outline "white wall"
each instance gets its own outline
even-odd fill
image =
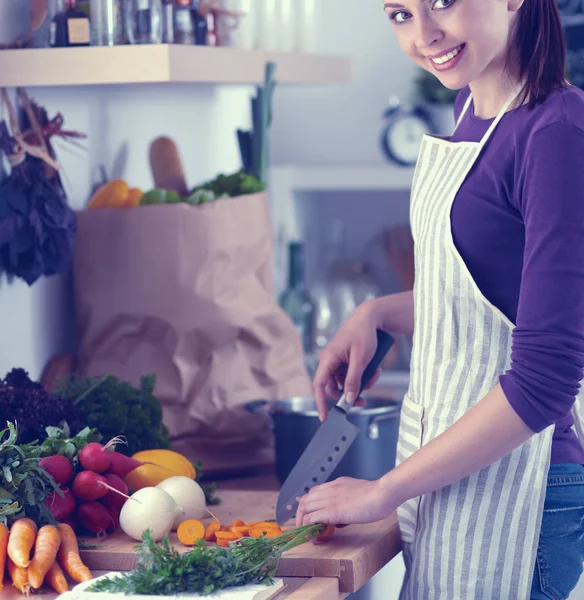
[[[348,54],[354,62],[354,81],[348,85],[317,87],[292,87],[279,89],[275,101],[275,122],[272,130],[273,160],[275,164],[384,164],[384,159],[379,149],[378,140],[382,122],[382,114],[385,110],[390,96],[395,95],[405,99],[409,93],[414,68],[399,48],[390,23],[382,9],[382,0],[317,0],[319,32],[316,48],[318,52]]]

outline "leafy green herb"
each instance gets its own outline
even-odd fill
[[[19,445],[17,428],[15,424],[8,422],[6,429],[0,431],[0,522],[10,526],[16,519],[27,516],[38,524],[57,524],[45,504],[45,500],[55,489],[59,495],[63,495],[59,487],[51,476],[43,469],[38,466],[42,453],[42,448],[35,442]]]
[[[47,438],[41,443],[42,452],[42,456],[65,455],[76,467],[79,461],[78,456],[80,451],[88,444],[92,442],[99,442],[103,439],[98,430],[87,427],[83,429],[73,437],[71,437],[71,432],[67,423],[63,422],[60,427],[52,426],[46,428]]]
[[[139,387],[135,388],[130,383],[122,381],[111,375],[104,375],[100,377],[84,377],[74,374],[60,381],[57,390],[60,396],[71,400],[84,416],[85,422],[90,429],[97,429],[106,441],[118,436],[124,436],[128,444],[115,449],[129,455],[148,449],[170,448],[169,432],[162,421],[162,405],[154,393],[156,378],[154,373],[141,378]]]
[[[272,583],[282,553],[306,542],[318,535],[324,527],[318,523],[297,528],[270,539],[262,538],[242,538],[228,548],[207,547],[203,539],[188,553],[180,553],[171,546],[167,535],[159,544],[155,543],[149,530],[144,533],[142,543],[136,546],[138,561],[136,569],[119,577],[99,581],[89,586],[88,591],[152,595],[172,595],[184,593],[197,593],[208,595],[225,588],[241,586],[254,583]]]

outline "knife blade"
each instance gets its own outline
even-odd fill
[[[298,498],[309,492],[312,487],[326,482],[348,450],[361,430],[347,420],[347,413],[352,407],[347,403],[344,392],[336,405],[332,407],[326,419],[321,425],[283,484],[277,501],[276,512],[276,519],[278,524],[282,525],[295,515],[299,503]],[[377,329],[377,348],[374,356],[366,368],[362,375],[359,393],[361,393],[374,374],[394,342],[394,337],[383,331]]]

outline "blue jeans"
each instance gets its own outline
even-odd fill
[[[565,600],[577,584],[583,571],[584,553],[584,466],[576,464],[557,464],[551,466],[549,471],[543,518],[531,595],[531,600]]]

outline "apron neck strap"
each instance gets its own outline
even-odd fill
[[[480,142],[481,146],[485,145],[488,140],[499,123],[506,113],[510,106],[517,98],[524,86],[524,84],[520,84],[508,98],[505,103],[485,134]],[[468,110],[473,100],[472,93],[470,93],[466,101],[459,117],[457,121],[455,129],[457,128]]]

